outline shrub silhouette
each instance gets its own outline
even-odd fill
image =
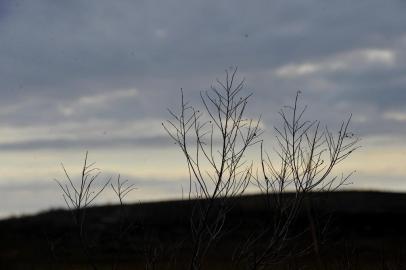
[[[277,145],[274,149],[279,163],[275,164],[268,153],[264,152],[261,142],[261,166],[262,176],[254,177],[256,185],[264,196],[268,212],[267,223],[251,235],[239,253],[239,258],[244,260],[249,269],[263,269],[267,266],[280,260],[292,253],[288,239],[292,237],[291,228],[302,208],[309,208],[307,194],[317,191],[330,192],[334,191],[346,183],[351,175],[331,176],[332,171],[336,165],[343,161],[357,148],[358,138],[349,131],[351,115],[347,120],[343,121],[337,133],[333,133],[326,127],[322,131],[320,121],[304,120],[306,107],[300,108],[298,101],[301,92],[297,92],[293,105],[284,107],[279,113],[282,119],[281,127],[274,127]],[[312,215],[308,211],[311,232],[313,237],[313,243],[316,254],[318,253],[318,243]],[[295,194],[290,198],[281,195],[289,189]]]
[[[132,224],[125,223],[124,202],[125,197],[132,191],[135,189],[134,185],[128,183],[128,180],[122,180],[120,174],[113,183],[111,177],[105,180],[103,184],[99,187],[97,182],[101,173],[100,169],[95,167],[95,163],[88,163],[88,152],[86,152],[78,183],[75,182],[67,171],[63,163],[61,164],[65,177],[65,181],[54,179],[57,183],[62,191],[62,195],[66,204],[72,215],[72,219],[75,225],[80,243],[88,265],[94,270],[99,269],[92,255],[92,246],[89,242],[88,237],[88,232],[86,226],[86,218],[87,208],[91,205],[93,201],[99,197],[109,184],[116,196],[120,205],[118,221],[118,228],[115,234],[115,241],[120,243]],[[111,266],[112,270],[117,269],[117,262],[118,256],[114,256]]]
[[[351,174],[338,177],[331,174],[333,169],[351,155],[356,148],[359,140],[349,129],[351,116],[341,124],[337,132],[333,133],[326,127],[322,129],[320,121],[304,120],[306,108],[299,105],[300,92],[297,93],[292,106],[285,106],[280,112],[282,124],[274,129],[277,146],[273,153],[265,152],[262,137],[263,132],[260,127],[260,120],[246,118],[247,103],[253,94],[244,94],[244,80],[237,80],[237,68],[227,72],[223,81],[217,79],[217,85],[206,91],[200,93],[202,110],[185,101],[183,90],[181,90],[180,112],[168,111],[172,118],[162,124],[165,130],[184,155],[189,176],[188,193],[188,201],[193,205],[189,214],[190,237],[185,235],[183,245],[187,248],[188,262],[176,268],[181,269],[199,270],[206,267],[207,256],[227,234],[231,228],[226,228],[229,213],[236,205],[236,197],[244,195],[248,186],[253,184],[264,197],[263,203],[267,210],[264,222],[251,226],[252,230],[240,244],[234,246],[235,251],[229,261],[240,268],[256,270],[265,269],[293,254],[298,254],[312,250],[318,255],[318,233],[307,196],[311,192],[317,191],[332,192],[344,185]],[[85,218],[86,209],[105,189],[112,181],[108,178],[99,189],[93,189],[100,170],[93,167],[94,163],[88,165],[86,154],[79,185],[75,185],[70,176],[62,164],[67,181],[57,181],[77,228],[81,244],[89,265],[93,270],[98,269],[92,258],[86,237]],[[118,199],[121,209],[124,209],[123,198],[135,188],[117,177],[116,185],[110,184]],[[145,269],[154,269],[158,267],[156,255],[160,247],[154,248],[149,247],[144,253],[154,257],[146,259]],[[311,247],[297,247],[292,240],[298,237],[306,231],[310,231],[312,238]],[[302,210],[307,210],[310,226],[304,225],[298,230],[292,228]],[[247,150],[258,144],[258,161],[246,159]],[[117,239],[123,239],[128,225],[120,223]],[[115,257],[111,269],[117,269],[116,260],[120,257]],[[271,155],[275,155],[279,162],[275,162]],[[285,196],[288,190],[292,195]]]
[[[197,202],[190,218],[193,243],[192,248],[192,255],[189,269],[201,269],[203,259],[215,241],[221,236],[227,213],[231,207],[229,198],[243,194],[250,182],[252,175],[253,163],[245,161],[244,156],[248,148],[259,142],[259,138],[262,132],[259,126],[259,122],[251,119],[246,119],[245,112],[248,100],[251,95],[241,95],[245,81],[236,81],[236,68],[230,75],[227,70],[225,81],[217,80],[218,88],[212,86],[210,91],[200,92],[201,100],[208,117],[206,118],[204,113],[185,102],[182,91],[180,113],[169,111],[173,118],[164,125],[165,130],[180,148],[185,157],[189,173],[189,198],[204,199]]]
[[[181,108],[178,114],[169,111],[173,118],[164,125],[165,129],[181,150],[185,157],[189,173],[189,198],[204,198],[204,203],[198,200],[191,218],[191,230],[194,242],[191,261],[189,269],[201,269],[202,261],[214,242],[221,236],[227,214],[233,206],[230,198],[243,194],[252,179],[265,197],[269,212],[269,223],[251,235],[236,254],[235,260],[244,262],[248,269],[261,269],[282,259],[290,236],[290,228],[304,204],[307,193],[314,191],[334,191],[344,184],[351,174],[340,178],[330,176],[334,167],[345,159],[356,149],[358,140],[349,130],[350,117],[342,123],[336,136],[327,128],[321,130],[319,121],[302,120],[307,107],[300,109],[298,102],[300,92],[297,93],[293,106],[287,106],[280,111],[283,127],[275,128],[279,151],[275,154],[281,159],[278,168],[272,161],[268,154],[264,154],[262,143],[259,139],[262,132],[259,127],[259,120],[246,119],[244,113],[251,94],[241,95],[245,80],[236,82],[236,67],[231,74],[227,70],[224,82],[217,80],[220,89],[211,86],[211,91],[201,93],[201,97],[208,119],[198,110],[184,101],[183,90],[181,96]],[[253,174],[253,162],[243,167],[248,162],[242,159],[247,149],[258,142],[261,142],[261,160],[262,178]],[[281,196],[289,187],[293,187],[294,197],[287,199]],[[219,146],[215,141],[219,137]],[[194,189],[194,196],[190,195]]]

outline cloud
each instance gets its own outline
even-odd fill
[[[388,111],[383,114],[384,119],[391,120],[399,122],[406,122],[406,114],[405,112],[393,111]]]
[[[28,151],[44,149],[74,149],[72,148],[81,149],[114,148],[116,149],[122,147],[136,147],[140,148],[147,147],[168,147],[168,137],[160,137],[129,138],[99,139],[101,138],[94,138],[88,139],[84,138],[78,139],[44,139],[30,140],[7,143],[0,143],[0,150],[9,151],[21,150]]]
[[[361,70],[365,70],[373,68],[387,68],[395,66],[395,52],[389,49],[360,49],[360,50],[343,53],[334,56],[319,62],[311,62],[299,64],[290,64],[276,69],[275,74],[280,77],[288,79],[295,78],[299,76],[320,75],[324,76],[328,73],[340,72],[344,71],[349,72],[356,72]]]
[[[388,142],[395,138],[403,138],[406,130],[404,111],[406,76],[406,5],[400,1],[324,1],[320,0],[266,1],[223,0],[191,1],[111,1],[107,0],[73,1],[0,1],[0,121],[0,147],[6,155],[20,155],[16,162],[25,156],[36,157],[35,151],[55,149],[59,157],[81,149],[105,151],[103,156],[119,157],[122,150],[129,147],[140,148],[146,153],[146,146],[156,155],[168,157],[169,161],[159,161],[172,166],[182,157],[173,158],[175,149],[161,127],[161,122],[168,118],[167,108],[179,109],[180,87],[184,90],[186,101],[198,106],[201,92],[216,84],[216,78],[224,79],[224,70],[231,66],[239,66],[239,79],[246,78],[246,93],[254,93],[247,106],[247,113],[254,118],[261,114],[266,132],[264,139],[272,139],[272,127],[279,123],[278,112],[283,105],[292,104],[297,90],[301,90],[300,105],[309,105],[306,117],[320,120],[331,127],[337,126],[352,113],[355,132],[365,138],[384,137]],[[46,171],[48,165],[37,163],[36,168]],[[2,170],[10,175],[12,164]],[[123,169],[130,170],[132,164],[126,163]],[[166,154],[155,154],[160,149]]]
[[[62,114],[66,116],[70,116],[84,110],[92,110],[103,109],[104,107],[113,106],[120,102],[120,101],[132,99],[138,95],[138,91],[135,89],[130,89],[126,90],[116,90],[111,92],[101,93],[93,94],[95,95],[82,96],[68,105],[60,105],[59,109]]]
[[[290,78],[288,77],[295,77],[304,75],[308,74],[312,74],[319,71],[321,68],[321,66],[316,64],[309,63],[305,63],[303,64],[295,65],[295,64],[284,66],[276,70],[276,75],[278,76]]]
[[[139,92],[135,89],[131,89],[127,90],[120,90],[112,92],[93,95],[94,96],[84,96],[79,98],[78,103],[82,105],[98,106],[107,105],[111,102],[114,102],[122,99],[131,98],[135,97],[138,93]]]

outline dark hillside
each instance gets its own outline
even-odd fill
[[[324,269],[402,269],[406,264],[402,261],[406,240],[406,194],[370,192],[339,192],[335,193],[318,193],[310,194],[308,208],[304,208],[291,231],[300,232],[300,237],[294,240],[295,247],[308,247],[308,243],[317,241],[318,251],[317,256],[313,247],[300,254],[293,254],[289,260],[285,260],[280,266],[296,263],[303,265],[324,265]],[[190,214],[194,201],[169,201],[128,205],[121,209],[117,206],[94,207],[87,210],[87,222],[85,226],[93,260],[100,265],[108,265],[114,260],[123,269],[144,269],[147,264],[155,265],[160,269],[174,269],[186,262],[190,235]],[[18,218],[13,218],[0,221],[0,269],[66,269],[80,269],[86,263],[71,215],[68,211],[55,210],[36,215]],[[226,266],[234,251],[254,231],[260,229],[267,215],[263,196],[253,195],[234,199],[236,205],[229,214],[225,228],[226,233],[209,254],[208,269]],[[313,239],[309,227],[309,214],[318,232],[317,240]],[[125,237],[119,237],[118,233],[124,227]],[[172,267],[164,268],[165,264]]]

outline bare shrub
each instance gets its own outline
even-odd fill
[[[111,177],[105,180],[101,185],[98,183],[101,172],[100,168],[95,167],[95,163],[88,163],[88,152],[86,152],[80,175],[79,181],[75,181],[68,172],[63,164],[61,164],[65,177],[64,181],[56,179],[55,180],[62,191],[62,195],[66,204],[72,215],[73,220],[77,229],[77,233],[80,243],[88,264],[93,270],[99,269],[98,268],[93,258],[88,238],[88,232],[86,228],[86,216],[87,208],[99,197],[109,184],[118,199],[119,205],[118,226],[117,230],[113,233],[115,236],[113,241],[116,245],[117,251],[112,259],[111,265],[111,269],[117,269],[117,263],[120,253],[120,244],[134,224],[128,222],[124,204],[124,200],[127,195],[135,189],[134,184],[129,184],[128,180],[122,180],[120,175],[117,176],[117,180],[113,183]]]
[[[114,270],[118,269],[118,262],[121,257],[121,250],[123,242],[129,233],[133,228],[135,226],[134,222],[130,222],[129,219],[128,214],[125,208],[124,201],[128,194],[137,189],[134,184],[130,184],[128,180],[122,180],[119,173],[115,182],[110,183],[111,188],[115,194],[117,198],[119,203],[118,226],[117,230],[115,232],[115,236],[113,240],[116,244],[115,251],[116,251],[112,261],[111,269]]]
[[[78,230],[78,236],[80,240],[81,246],[89,264],[93,270],[98,269],[92,258],[85,228],[86,212],[86,208],[97,198],[110,182],[110,179],[106,180],[104,184],[99,188],[94,189],[96,181],[100,175],[100,169],[96,168],[94,163],[88,164],[88,152],[86,152],[84,161],[80,176],[79,182],[77,183],[73,180],[63,164],[61,164],[63,170],[66,178],[64,182],[55,178],[55,180],[61,189],[63,193],[62,195],[67,206],[72,213],[74,222]]]
[[[268,153],[264,151],[261,142],[261,159],[262,177],[255,177],[255,182],[261,193],[265,195],[267,210],[267,223],[259,230],[252,234],[239,252],[237,257],[245,262],[248,269],[264,269],[271,264],[279,261],[292,254],[292,238],[296,236],[292,234],[291,229],[300,211],[308,206],[307,195],[311,192],[320,191],[331,192],[346,184],[351,174],[337,176],[332,174],[334,168],[343,161],[356,149],[359,139],[349,129],[351,115],[347,120],[342,122],[337,132],[333,133],[326,127],[322,128],[318,120],[311,121],[303,119],[307,107],[300,107],[298,101],[300,92],[298,92],[292,106],[285,106],[279,113],[282,119],[282,125],[274,128],[277,145],[274,152],[279,162],[275,162]],[[318,253],[318,246],[313,218],[309,212],[310,229],[303,226],[303,231],[309,229],[313,238],[313,247]],[[294,193],[289,196],[285,193],[289,190]]]
[[[245,159],[244,155],[249,147],[257,143],[262,132],[259,126],[259,121],[246,118],[245,114],[247,103],[251,95],[241,95],[244,85],[244,80],[236,81],[237,68],[230,73],[226,70],[226,77],[224,81],[217,80],[218,87],[211,87],[210,91],[201,92],[200,96],[204,109],[204,113],[184,101],[183,90],[181,97],[181,105],[179,114],[169,110],[172,119],[163,124],[166,131],[173,140],[180,148],[185,157],[189,173],[189,199],[193,198],[197,200],[190,218],[192,237],[192,256],[190,262],[190,269],[201,269],[203,260],[212,245],[222,234],[227,214],[233,205],[226,199],[243,194],[250,182],[252,175],[253,163]]]

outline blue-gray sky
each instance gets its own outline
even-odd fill
[[[246,78],[246,91],[254,93],[248,108],[251,116],[261,114],[265,130],[264,139],[272,137],[272,127],[278,123],[278,111],[283,104],[291,103],[297,90],[302,90],[302,103],[310,106],[308,117],[335,127],[352,112],[353,116],[353,129],[362,139],[362,148],[342,167],[342,171],[358,170],[352,179],[354,188],[406,191],[406,15],[406,2],[400,0],[380,1],[319,1],[313,0],[267,1],[124,1],[91,0],[79,1],[55,1],[1,0],[0,8],[0,215],[27,213],[62,205],[61,195],[52,179],[62,177],[59,162],[74,170],[80,167],[85,150],[90,150],[90,158],[104,170],[106,176],[120,172],[139,187],[131,196],[130,201],[179,197],[186,174],[182,157],[161,128],[161,122],[168,117],[166,107],[175,108],[179,103],[179,89],[183,88],[187,98],[197,105],[199,91],[206,90],[231,66],[238,66],[240,78]],[[113,202],[108,193],[102,202]]]

